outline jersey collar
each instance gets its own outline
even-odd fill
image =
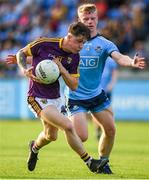
[[[64,39],[65,38],[61,38],[59,42],[59,46],[62,50],[62,43]]]
[[[89,39],[89,41],[94,39],[98,36],[100,36],[98,32],[97,34]]]

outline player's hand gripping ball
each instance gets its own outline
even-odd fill
[[[55,82],[58,78],[60,73],[59,70],[59,69],[57,65],[54,61],[47,59],[44,60],[37,64],[35,71],[36,76],[38,77],[43,84],[51,84]]]

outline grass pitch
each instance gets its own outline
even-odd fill
[[[114,173],[113,175],[103,175],[91,173],[88,169],[84,164],[77,154],[72,151],[66,142],[63,132],[59,131],[59,136],[57,141],[50,144],[45,147],[40,151],[39,158],[35,171],[29,172],[26,167],[26,161],[28,154],[28,141],[35,138],[42,129],[41,123],[38,121],[8,121],[0,121],[0,179],[148,179],[149,177],[149,123],[141,122],[116,122],[117,128],[117,133],[116,138],[115,145],[112,152],[110,162],[111,167]],[[97,148],[98,144],[95,136],[95,132],[93,124],[89,122],[89,140],[84,144],[89,153],[94,157],[98,159]]]

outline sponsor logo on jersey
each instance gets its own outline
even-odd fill
[[[51,59],[55,59],[56,57],[56,56],[52,54],[48,54],[48,58]]]
[[[80,61],[80,67],[79,65],[80,69],[88,69],[97,68],[98,66],[99,61],[99,57],[97,56],[81,56]]]
[[[79,109],[79,106],[75,105],[73,106],[73,110],[75,110]]]
[[[62,61],[66,59],[68,61],[67,62],[69,65],[72,61],[72,59],[73,58],[69,57],[67,59],[65,58],[67,57],[53,55],[51,53],[50,55],[49,53],[48,58],[52,60],[55,59],[57,59],[61,62]]]

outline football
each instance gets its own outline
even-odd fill
[[[58,78],[60,73],[59,70],[59,69],[56,63],[53,61],[49,59],[45,59],[38,63],[35,69],[35,71],[36,77],[40,79],[43,84],[51,84],[55,82]]]

